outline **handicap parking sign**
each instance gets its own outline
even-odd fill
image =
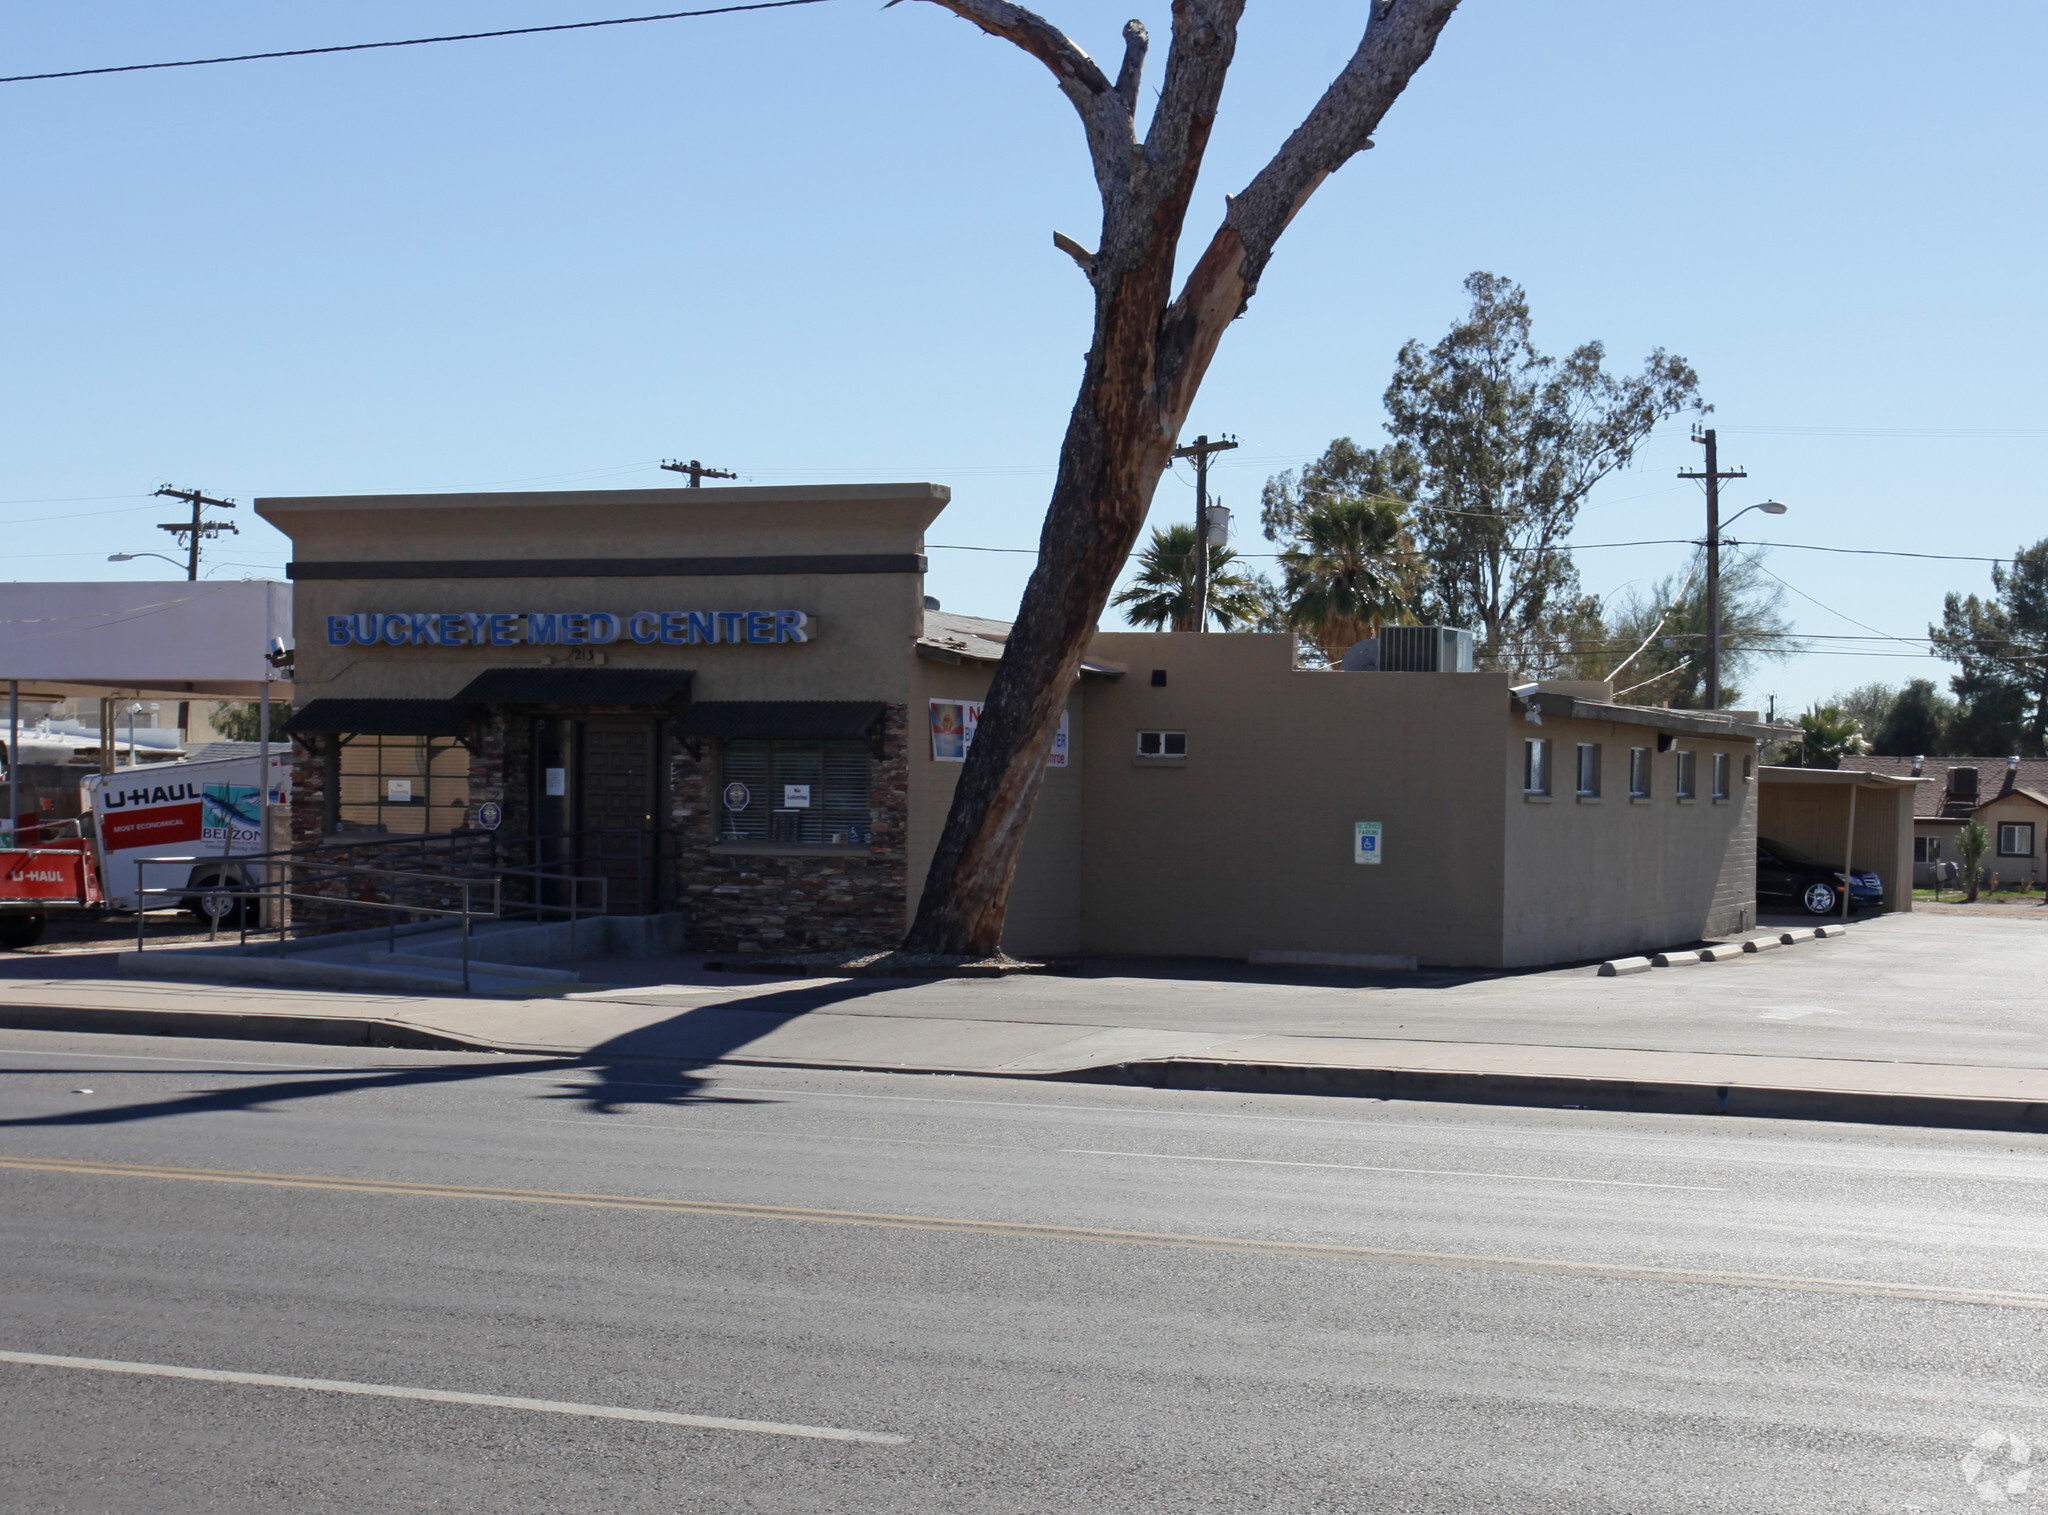
[[[1355,822],[1354,827],[1354,862],[1361,864],[1379,864],[1382,860],[1382,822]]]

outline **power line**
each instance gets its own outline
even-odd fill
[[[1880,639],[1904,642],[1906,638],[1894,637],[1875,628],[1824,603],[1790,583],[1764,565],[1755,553],[1745,552],[1741,555],[1751,566],[1815,606],[1840,619],[1859,626],[1865,631]]]
[[[202,66],[217,64],[364,51],[440,43],[609,27],[814,4],[823,0],[755,0],[751,3],[725,5],[713,8],[587,21],[385,41],[272,51],[196,59],[90,68],[1,77],[0,84]]]
[[[1872,555],[1929,560],[2008,564],[2016,560],[2008,558],[1929,553],[1876,549],[1857,549],[1819,545],[1776,542],[1744,542],[1727,539],[1730,545],[1854,555]]]

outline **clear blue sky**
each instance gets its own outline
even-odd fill
[[[699,456],[759,483],[935,478],[956,492],[934,543],[1030,547],[1088,333],[1087,289],[1050,234],[1093,240],[1098,215],[1077,125],[1039,66],[929,5],[836,0],[788,11],[353,55],[2,86],[5,307],[0,349],[0,518],[16,578],[169,577],[164,563],[106,564],[109,551],[176,551],[147,492],[164,480],[224,495],[661,485],[660,458]],[[1215,477],[1248,526],[1262,479],[1344,435],[1376,440],[1392,357],[1403,339],[1441,335],[1477,267],[1523,281],[1547,349],[1599,336],[1624,368],[1662,344],[1698,366],[1728,462],[1749,468],[1729,503],[1785,499],[1791,515],[1747,518],[1738,535],[1805,543],[1999,556],[2046,534],[2038,354],[2048,349],[2041,173],[2048,7],[1991,0],[1939,12],[1886,0],[1652,5],[1636,0],[1469,0],[1370,152],[1329,182],[1290,231],[1250,313],[1229,335],[1187,429],[1241,437]],[[629,15],[631,0],[365,0],[284,6],[247,0],[76,0],[0,10],[0,74]],[[1253,0],[1189,235],[1194,247],[1357,42],[1363,0]],[[1987,588],[1985,566],[1775,551],[1803,632],[1922,635],[1946,588]],[[1699,456],[1675,423],[1594,497],[1575,538],[1584,543],[1698,535],[1700,492],[1672,476]],[[1768,670],[1750,689],[1792,707],[1860,682],[1949,673],[1927,657],[1808,655]],[[937,549],[929,588],[954,609],[1009,615],[1030,558]],[[1103,58],[1133,11],[1164,38],[1166,5],[1046,0],[1045,10]],[[1586,585],[1601,593],[1683,569],[1681,546],[1581,552]],[[210,560],[221,574],[276,573],[287,544],[247,514]],[[1163,483],[1154,519],[1191,514],[1191,478]]]

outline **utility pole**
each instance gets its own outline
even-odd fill
[[[665,461],[659,466],[665,470],[688,474],[691,488],[702,488],[702,478],[733,479],[739,477],[735,472],[723,471],[703,465],[697,460],[693,459],[686,463],[675,461]]]
[[[1704,446],[1705,466],[1703,471],[1680,471],[1678,478],[1704,481],[1706,486],[1707,528],[1705,543],[1707,558],[1706,590],[1709,622],[1707,639],[1704,704],[1707,710],[1719,710],[1720,704],[1721,643],[1719,486],[1721,481],[1748,477],[1745,470],[1722,471],[1718,467],[1716,430],[1695,428],[1691,439]]]
[[[1213,453],[1236,449],[1239,444],[1228,436],[1212,443],[1205,433],[1197,438],[1194,444],[1177,449],[1172,456],[1177,459],[1193,458],[1196,464],[1198,501],[1195,522],[1194,573],[1191,595],[1193,632],[1205,632],[1208,609],[1210,569],[1207,475],[1209,456]]]
[[[188,581],[198,581],[202,539],[216,536],[223,532],[238,534],[238,528],[231,522],[203,519],[203,507],[237,508],[232,501],[211,498],[196,490],[179,490],[165,484],[153,493],[157,496],[186,500],[193,507],[190,523],[160,523],[159,528],[177,535],[181,544],[188,547]],[[177,721],[181,747],[189,741],[190,701],[179,701]],[[131,761],[133,756],[131,735]]]
[[[179,538],[180,545],[188,548],[188,581],[198,581],[202,539],[216,536],[221,533],[238,534],[238,528],[231,522],[207,520],[203,516],[203,507],[236,508],[235,502],[208,497],[198,490],[178,490],[166,484],[154,492],[155,496],[187,500],[193,509],[190,523],[159,523],[158,528],[174,534]]]

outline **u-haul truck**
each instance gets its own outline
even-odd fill
[[[201,762],[177,762],[89,776],[85,783],[90,812],[94,818],[101,891],[109,907],[117,909],[156,908],[182,903],[189,909],[212,904],[219,913],[233,915],[236,900],[201,901],[197,892],[207,887],[249,888],[255,877],[234,860],[263,851],[263,804],[285,804],[289,797],[289,746],[271,752],[267,786],[259,777],[260,760],[255,755]],[[193,893],[182,898],[154,894],[143,902],[137,892],[145,881],[150,889],[191,889]],[[196,860],[184,869],[165,863],[142,871],[138,860],[173,857]]]

